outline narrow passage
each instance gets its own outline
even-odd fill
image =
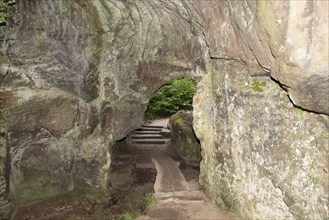
[[[149,154],[157,172],[156,179],[154,185],[154,195],[158,201],[156,207],[147,212],[146,215],[137,218],[138,220],[161,219],[237,219],[230,213],[219,209],[212,204],[200,190],[200,186],[193,181],[189,184],[186,180],[180,168],[180,162],[173,159],[174,155],[171,148],[170,136],[170,132],[167,128],[168,120],[155,120],[144,125],[131,134],[128,138],[129,145],[144,151],[146,155]]]
[[[88,219],[103,220],[130,219],[138,210],[143,213],[145,201],[155,197],[157,201],[155,207],[148,210],[144,216],[136,216],[138,220],[163,219],[169,220],[184,219],[195,219],[199,220],[206,219],[237,219],[231,213],[221,210],[210,202],[207,198],[200,190],[200,186],[198,182],[199,171],[185,167],[184,162],[173,150],[171,146],[170,132],[167,128],[168,120],[156,120],[143,125],[140,129],[136,130],[123,141],[118,143],[116,149],[112,152],[112,156],[110,182],[110,193],[107,198],[100,200],[95,200],[88,198],[77,198],[71,194],[62,195],[39,202],[20,207],[17,211],[13,219],[18,220],[26,219],[33,220],[48,219],[46,220],[69,219],[75,219],[79,220]]]

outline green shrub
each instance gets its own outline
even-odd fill
[[[151,100],[145,114],[146,119],[153,119],[170,116],[175,113],[179,110],[193,110],[192,102],[192,98],[196,91],[196,83],[193,79],[187,78],[181,78],[172,81],[172,82],[162,87],[157,91],[155,95]]]
[[[153,196],[146,196],[141,202],[139,206],[139,209],[141,213],[145,214],[146,212],[154,207],[155,207],[155,206],[157,202],[156,198]]]
[[[253,81],[251,85],[252,89],[256,92],[259,92],[260,93],[264,91],[266,87],[266,82],[260,81]]]
[[[120,220],[134,220],[140,216],[141,216],[141,213],[137,211],[129,211],[131,212],[126,212],[126,213],[120,216]]]
[[[17,1],[13,0],[0,0],[0,26],[5,25],[6,25],[6,24],[8,17],[8,12],[9,6],[13,5]]]
[[[156,205],[157,201],[155,197],[151,195],[152,196],[145,196],[141,194],[137,193],[136,195],[131,195],[132,197],[128,199],[132,199],[132,201],[126,201],[124,202],[132,203],[131,206],[132,208],[128,211],[122,214],[119,219],[122,220],[133,220],[137,218],[142,215],[144,215],[146,214],[148,210],[152,209]]]

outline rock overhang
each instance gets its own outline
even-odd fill
[[[52,90],[63,96],[63,100],[72,98],[81,103],[77,110],[82,116],[72,115],[72,121],[83,120],[78,130],[83,135],[75,135],[76,143],[66,142],[65,146],[75,149],[72,153],[82,160],[76,162],[76,168],[101,171],[91,178],[101,179],[108,166],[108,148],[114,141],[119,140],[142,123],[143,115],[148,101],[158,88],[175,78],[186,76],[192,76],[202,80],[209,74],[220,75],[218,70],[208,63],[224,60],[237,60],[248,66],[249,74],[270,76],[285,87],[293,103],[307,110],[329,115],[328,98],[328,39],[324,36],[328,36],[328,1],[321,4],[317,2],[310,6],[305,0],[299,5],[293,1],[258,1],[202,1],[196,0],[140,1],[98,0],[81,2],[77,1],[34,1],[22,0],[17,3],[21,19],[14,40],[9,41],[10,46],[5,55],[8,61],[1,61],[1,97],[4,109],[9,110],[16,102],[11,98],[17,95],[16,91],[32,89],[42,94]],[[93,187],[98,187],[82,170],[77,170],[81,178],[72,184],[87,186],[90,182]],[[39,124],[51,128],[61,128],[61,121],[53,124],[51,115]],[[100,167],[92,163],[93,157],[99,157]],[[3,122],[3,130],[8,131],[11,125]],[[210,95],[213,88],[200,88],[208,91]],[[21,143],[28,141],[22,134]],[[304,13],[309,7],[314,13]],[[106,184],[103,177],[102,187]],[[202,98],[201,102],[210,101]],[[83,146],[76,151],[78,145]]]

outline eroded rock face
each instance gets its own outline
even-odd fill
[[[110,160],[109,150],[112,143],[125,137],[127,133],[140,125],[149,99],[159,87],[175,78],[187,75],[193,76],[200,60],[202,52],[197,33],[193,28],[201,26],[195,22],[195,10],[177,2],[169,6],[166,2],[92,1],[31,1],[23,0],[17,2],[20,21],[15,30],[4,34],[4,40],[1,57],[1,102],[2,106],[1,117],[1,164],[2,175],[7,175],[11,197],[19,204],[79,189],[107,190]],[[184,16],[172,12],[179,9]],[[4,161],[10,161],[6,167]],[[50,182],[44,181],[50,177]]]
[[[296,105],[312,111],[329,114],[328,95],[329,80],[328,73],[328,37],[329,2],[317,1],[215,1],[210,2],[194,0],[204,17],[205,23],[205,35],[211,57],[223,59],[232,58],[239,59],[247,63],[250,75],[269,75],[285,87],[292,102]]]
[[[193,77],[199,81],[198,94],[194,100],[196,121],[194,127],[201,141],[203,156],[201,181],[218,204],[228,207],[244,216],[266,218],[272,217],[321,218],[328,216],[328,200],[325,189],[328,189],[328,120],[326,116],[300,111],[293,107],[287,96],[297,105],[315,112],[328,114],[328,2],[292,1],[201,1],[197,0],[135,1],[106,0],[64,1],[19,0],[16,5],[18,12],[17,18],[7,31],[1,31],[0,76],[0,98],[1,102],[0,125],[0,170],[7,182],[7,192],[15,203],[24,203],[82,188],[101,192],[107,191],[110,161],[110,146],[142,123],[144,111],[149,100],[158,88],[173,79],[184,76]],[[253,80],[250,75],[271,76],[280,83],[287,93],[269,79]],[[221,59],[237,59],[247,66],[248,70],[234,62],[222,62]]]
[[[79,102],[78,100],[66,98],[62,96],[55,96],[51,95],[45,96],[34,97],[20,105],[15,107],[11,110],[7,119],[9,126],[7,131],[7,147],[9,148],[11,173],[11,184],[16,194],[22,202],[32,201],[40,198],[53,196],[58,191],[62,191],[72,190],[73,186],[73,179],[72,172],[75,155],[73,146],[76,144],[76,139],[68,137],[80,123],[79,120],[78,106]]]
[[[321,219],[328,217],[328,196],[326,192],[329,186],[328,178],[329,150],[328,140],[329,136],[328,130],[329,124],[328,117],[307,112],[293,107],[284,91],[275,83],[271,80],[263,77],[251,78],[246,68],[237,62],[231,61],[214,61],[208,63],[207,71],[214,73],[204,77],[198,86],[208,88],[198,92],[194,98],[194,127],[202,145],[202,157],[200,182],[219,206],[226,207],[244,217],[259,219],[272,218],[303,219]]]

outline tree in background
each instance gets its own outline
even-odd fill
[[[15,4],[16,0],[0,0],[0,26],[6,25],[6,24],[8,17],[9,11],[8,11],[10,6],[14,4]]]
[[[171,115],[175,114],[178,110],[193,110],[192,102],[193,96],[196,91],[196,83],[193,79],[187,78],[179,78],[164,86],[159,89],[151,100],[146,111],[145,115],[146,119],[153,119],[171,116]]]

